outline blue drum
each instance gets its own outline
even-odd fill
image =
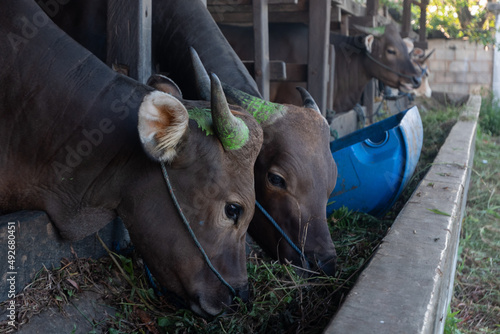
[[[331,142],[330,147],[334,159],[338,168],[338,176],[336,186],[329,199],[327,210],[327,215],[331,214],[334,210],[344,206],[354,211],[364,212],[377,217],[383,216],[392,206],[410,180],[419,159],[423,141],[423,128],[419,112],[416,106]]]

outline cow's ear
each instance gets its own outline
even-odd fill
[[[406,37],[407,38],[403,38],[403,42],[404,42],[408,50],[408,53],[412,52],[413,48],[414,48],[414,44],[412,40],[410,38]]]
[[[373,44],[375,38],[374,35],[370,34],[366,36],[365,37],[364,42],[367,52],[371,53],[372,52],[372,48]]]
[[[425,53],[423,49],[416,47],[418,48],[414,48],[412,52],[412,56],[413,56],[417,58],[421,58],[423,57]]]
[[[140,139],[146,152],[155,160],[171,163],[177,153],[177,147],[182,140],[188,128],[189,117],[187,111],[181,102],[172,96],[168,94],[158,91],[153,91],[144,97],[139,109],[138,122],[138,128]]]
[[[146,84],[158,90],[169,94],[179,99],[182,99],[182,93],[180,89],[174,81],[167,77],[163,75],[159,74],[153,74],[148,80]]]

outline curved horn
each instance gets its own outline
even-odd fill
[[[249,129],[242,119],[235,117],[231,112],[225,98],[221,84],[218,78],[215,74],[211,74],[210,78],[211,80],[211,110],[215,131],[225,150],[236,150],[242,148],[247,142],[249,138]]]
[[[435,51],[435,49],[434,49],[427,55],[426,55],[422,61],[423,65]]]
[[[251,114],[257,121],[260,125],[269,125],[283,116],[286,112],[286,107],[280,104],[267,101],[246,93],[223,83],[222,86],[226,95],[228,102],[241,107]]]
[[[222,83],[222,86],[228,102],[243,108],[255,118],[259,124],[264,125],[272,124],[275,120],[285,113],[285,107],[279,104],[266,101]],[[191,47],[190,50],[192,62],[195,73],[195,80],[198,93],[203,100],[210,100],[210,78],[207,73],[195,49]]]
[[[195,76],[195,81],[197,92],[200,98],[207,101],[210,100],[211,96],[210,88],[211,86],[211,81],[198,54],[194,48],[190,46],[190,54]]]
[[[375,35],[373,36],[377,37],[381,37],[385,32],[386,27],[385,26],[373,27],[367,27],[354,24],[354,28],[362,33]]]
[[[304,108],[310,108],[316,110],[320,115],[321,113],[321,112],[318,106],[308,91],[302,87],[299,86],[295,88],[300,92],[302,99]]]

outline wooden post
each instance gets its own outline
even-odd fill
[[[254,76],[258,87],[264,99],[269,101],[270,93],[270,81],[269,58],[269,45],[268,22],[268,0],[253,0],[253,15],[254,37],[254,48],[255,52],[254,57],[254,66],[255,74]]]
[[[368,120],[368,124],[373,124],[374,108],[375,86],[375,80],[377,79],[371,79],[365,87],[364,92],[363,103],[366,108],[366,116]]]
[[[367,0],[366,5],[366,15],[369,16],[377,16],[378,12],[379,5],[379,1],[377,0]]]
[[[308,89],[310,93],[315,100],[323,115],[326,115],[328,72],[328,62],[330,27],[331,5],[331,0],[309,0],[309,37],[308,60]]]
[[[147,81],[151,73],[151,10],[152,12],[151,0],[108,0],[108,11],[107,52],[107,62],[109,66],[116,67],[125,68],[129,76],[143,83]]]
[[[420,3],[420,8],[421,10],[419,22],[419,42],[423,44],[425,43],[426,45],[426,8],[428,4],[429,0],[421,0]],[[423,48],[426,49],[427,47]]]
[[[401,34],[403,38],[409,36],[409,33],[411,29],[411,8],[412,0],[404,0],[403,3],[402,24],[402,28]],[[424,25],[424,30],[425,28],[425,23]]]
[[[330,52],[329,53],[329,80],[327,94],[327,108],[331,110],[333,110],[334,95],[334,91],[335,85],[334,87],[335,71],[335,49],[333,45],[330,45],[329,48]]]

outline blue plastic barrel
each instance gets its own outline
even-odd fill
[[[327,215],[331,214],[334,210],[344,206],[354,211],[364,212],[377,217],[383,216],[392,206],[412,177],[421,152],[423,139],[423,129],[421,119],[416,106],[331,142],[330,148],[338,169],[338,176],[336,186],[329,199],[327,210]]]

